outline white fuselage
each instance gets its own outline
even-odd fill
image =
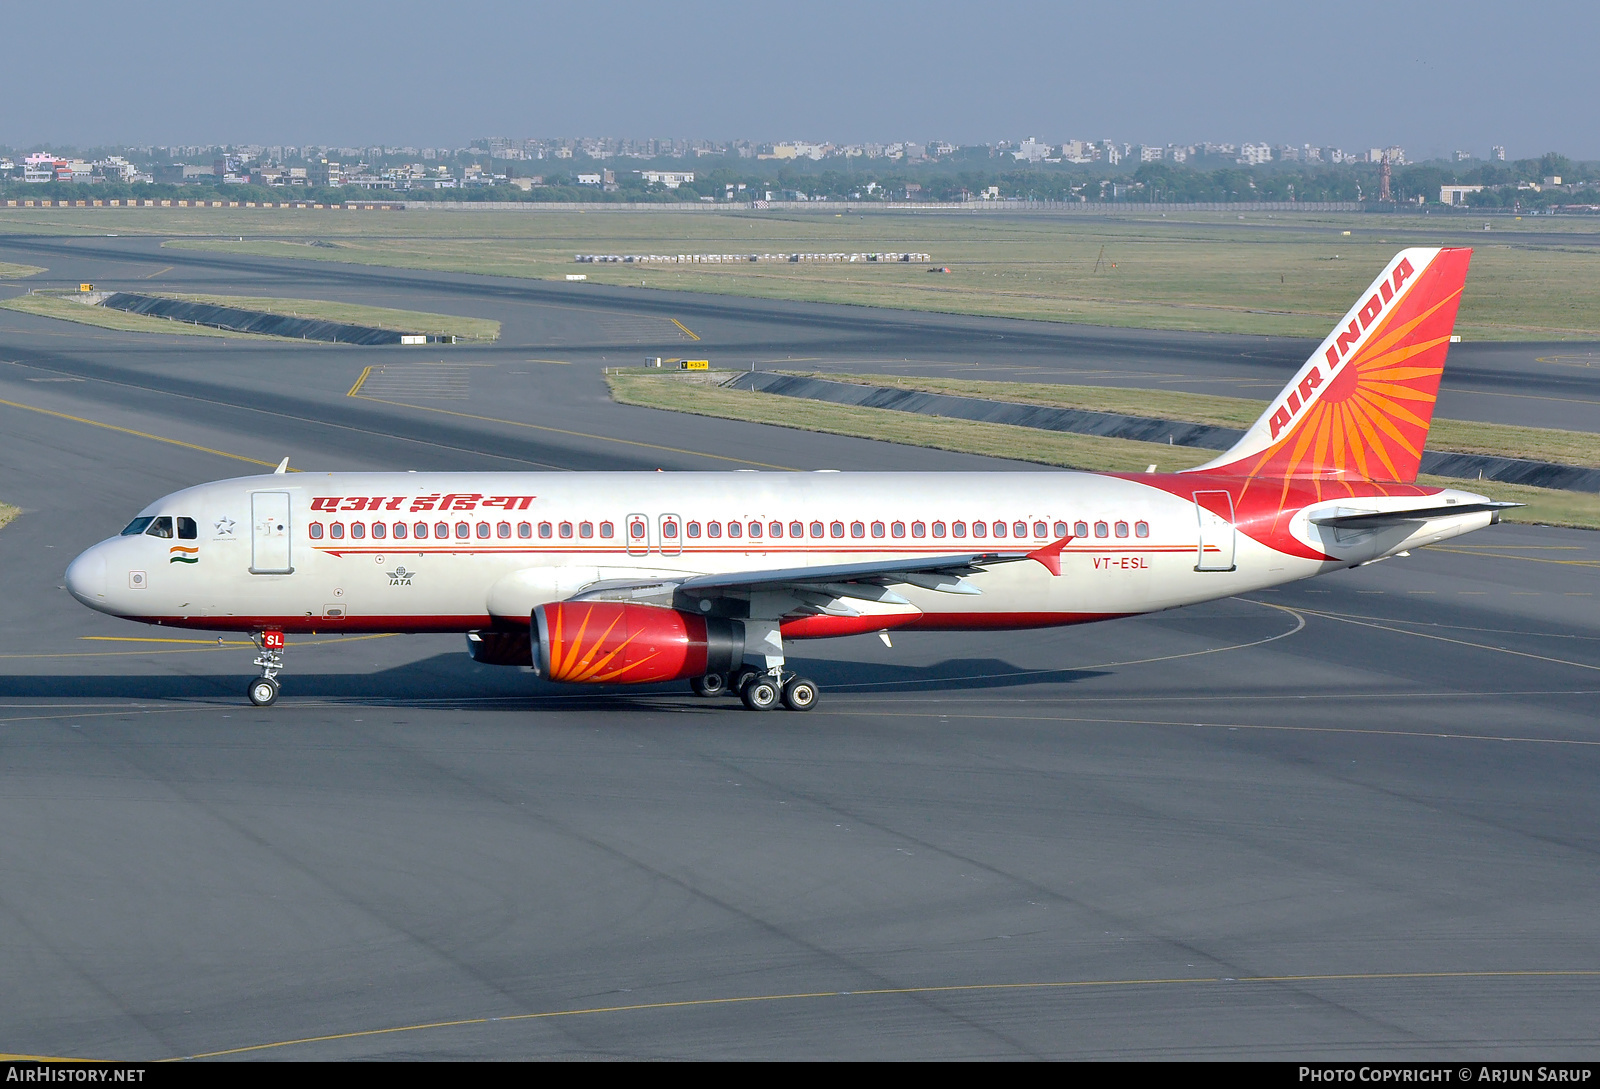
[[[892,627],[967,629],[1047,626],[1145,612],[1214,599],[1365,562],[1486,526],[1493,518],[1482,512],[1427,519],[1374,532],[1337,532],[1309,524],[1308,508],[1282,512],[1296,555],[1265,543],[1197,504],[1187,492],[1210,487],[1203,478],[1114,476],[1090,473],[301,473],[237,478],[180,490],[146,507],[140,516],[169,522],[171,537],[143,532],[111,538],[86,551],[67,572],[70,592],[95,610],[150,623],[230,631],[460,631],[528,623],[530,610],[600,582],[992,552],[1030,552],[1071,537],[1060,553],[1059,577],[1040,562],[1009,562],[969,575],[960,592],[909,584],[894,587],[903,603],[854,605],[868,616],[832,626],[823,618],[793,636],[826,636]],[[1362,509],[1383,510],[1387,498],[1362,499]],[[1482,497],[1447,491],[1432,494],[1477,501]]]

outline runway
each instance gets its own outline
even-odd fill
[[[505,332],[491,349],[367,349],[122,334],[0,313],[0,498],[25,510],[0,536],[7,591],[0,605],[0,909],[0,1052],[104,1058],[985,1058],[1580,1059],[1594,1055],[1600,974],[1596,697],[1600,692],[1600,544],[1591,533],[1502,525],[1443,547],[1268,593],[1132,620],[1049,632],[873,637],[797,645],[825,700],[814,713],[758,715],[670,688],[577,692],[469,661],[457,637],[308,638],[290,646],[283,700],[265,713],[243,701],[250,649],[107,619],[75,605],[59,587],[66,562],[158,495],[201,480],[264,470],[286,454],[296,468],[1026,469],[1020,464],[612,405],[597,369],[651,354],[777,357],[780,344],[824,367],[884,367],[890,345],[920,337],[901,361],[949,368],[993,339],[984,377],[1035,367],[1070,382],[1076,343],[1115,372],[1164,336],[552,285],[247,259],[181,265],[143,240],[86,239],[40,260],[5,242],[0,258],[50,265],[49,277],[115,286],[170,264],[163,289],[304,295],[499,318]],[[1534,363],[1526,346],[1502,346],[1454,391],[1510,423],[1526,406],[1495,389],[1564,396],[1576,422],[1587,368]],[[1158,365],[1196,388],[1293,369],[1303,347],[1279,341],[1253,355],[1173,347]]]

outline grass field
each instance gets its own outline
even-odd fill
[[[987,213],[609,212],[576,209],[532,212],[327,212],[262,209],[0,209],[0,229],[54,233],[149,233],[171,238],[172,247],[542,278],[580,271],[596,282],[766,297],[1165,329],[1322,336],[1402,244],[1468,244],[1477,249],[1457,328],[1466,339],[1600,339],[1600,218],[1389,214],[1231,214],[1013,215]],[[574,253],[691,253],[854,252],[875,250],[926,251],[952,275],[929,274],[925,265],[797,264],[638,266],[573,264]]]
[[[16,279],[29,277],[48,270],[42,267],[23,264],[0,262],[0,279]]]
[[[316,300],[173,293],[152,293],[168,297],[260,311],[432,335],[453,335],[460,339],[480,341],[493,341],[499,338],[501,322],[493,320]]]
[[[1008,425],[929,417],[890,410],[839,405],[729,389],[640,372],[614,372],[606,376],[614,398],[621,403],[934,448],[1089,470],[1139,472],[1154,464],[1160,471],[1175,471],[1199,465],[1213,457],[1215,452],[1126,440],[1058,433]],[[1600,496],[1487,482],[1464,482],[1428,477],[1421,482],[1442,487],[1466,487],[1495,499],[1526,504],[1503,515],[1507,521],[1600,529]]]
[[[42,294],[29,294],[2,301],[0,307],[32,315],[69,321],[117,331],[219,337],[234,339],[273,339],[185,324],[165,319],[129,313],[90,305],[59,296]]]
[[[879,375],[815,374],[809,376],[832,380],[1007,401],[1151,417],[1246,429],[1263,413],[1268,401],[1168,391]],[[1600,468],[1600,434],[1443,419],[1435,419],[1430,430],[1428,446],[1433,449],[1516,458]]]
[[[501,323],[497,321],[312,300],[270,299],[226,296],[169,294],[165,296],[293,315],[439,335],[451,334],[471,340],[490,341],[498,338]],[[235,338],[300,341],[300,339],[234,332],[85,304],[60,295],[28,294],[0,302],[0,308],[122,331]]]
[[[4,503],[0,503],[0,529],[2,529],[20,514],[20,509],[16,507]]]

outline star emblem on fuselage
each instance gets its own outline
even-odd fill
[[[224,516],[215,520],[214,525],[215,536],[218,538],[232,538],[234,535],[234,531],[236,523],[234,519]]]

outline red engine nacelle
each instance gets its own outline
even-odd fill
[[[534,663],[536,671],[547,680],[570,683],[642,684],[730,672],[742,662],[744,646],[743,623],[720,618],[709,618],[665,607],[602,601],[556,602],[538,606],[531,615],[537,635]]]

